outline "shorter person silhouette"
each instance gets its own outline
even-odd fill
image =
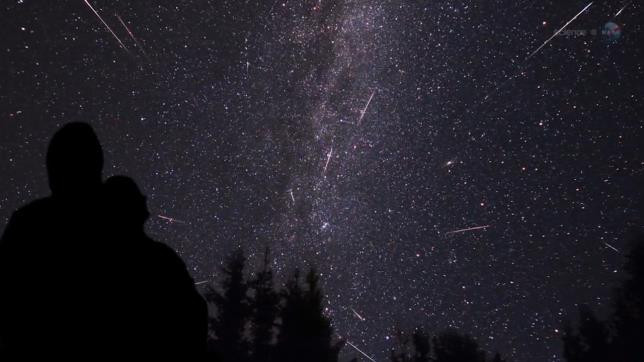
[[[182,358],[182,360],[200,357],[205,353],[207,336],[207,308],[205,302],[195,288],[194,283],[180,257],[169,247],[148,237],[144,230],[144,224],[149,216],[146,204],[146,200],[133,180],[124,176],[113,176],[106,180],[103,193],[105,197],[107,238],[113,244],[105,246],[105,253],[118,253],[113,259],[122,263],[114,268],[115,274],[108,286],[114,306],[107,315],[113,319],[109,324],[114,327],[114,349],[121,350],[127,355],[148,357],[153,356]]]

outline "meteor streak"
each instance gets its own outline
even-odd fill
[[[290,189],[288,191],[293,202],[294,203],[296,202],[294,196],[293,191],[294,190]]]
[[[328,154],[327,155],[327,159],[324,167],[323,174],[325,174],[327,170],[330,160],[332,156],[333,151],[333,147],[332,146]]]
[[[347,340],[347,344],[348,344],[353,348],[364,356],[368,359],[373,362],[376,362],[373,358],[368,355],[353,344]]]
[[[445,235],[460,233],[478,230],[482,230],[490,227],[492,225],[485,225],[483,226],[479,226],[461,229],[450,231],[446,232]]]
[[[615,15],[615,17],[619,16],[626,7],[627,7],[632,3],[630,2],[628,3],[621,8]]]
[[[355,125],[355,123],[343,120],[344,119],[340,119],[339,122],[342,123],[353,125]]]
[[[521,76],[525,75],[525,68],[527,68],[522,66],[540,51],[544,47],[550,42],[565,29],[583,13],[594,3],[591,2],[562,27],[549,38],[540,46],[535,50],[519,64],[519,71],[511,76],[509,76],[498,85],[493,88],[492,91],[485,95],[482,101],[478,103],[471,109],[466,109],[465,112],[472,111],[482,105],[508,83],[513,80]]]
[[[158,217],[169,222],[170,223],[177,223],[186,224],[186,222],[181,220],[176,219],[171,217],[161,215],[157,215],[157,217]]]
[[[374,96],[376,91],[374,90],[368,100],[364,108],[360,113],[360,116],[357,122],[357,125],[360,125],[363,118]]]
[[[357,311],[352,308],[350,308],[353,313],[359,320],[364,321],[367,319],[365,318],[358,313]]]
[[[147,55],[145,51],[141,45],[135,37],[132,32],[126,24],[118,14],[114,14],[125,29],[131,38],[135,43],[137,47],[141,50],[143,54],[147,57]]]
[[[618,249],[611,245],[605,242],[604,244],[609,248],[619,253],[620,251]]]
[[[204,284],[209,282],[208,280],[204,280],[204,281],[195,282],[194,285],[196,286]]]
[[[127,48],[124,44],[111,28],[103,19],[95,9],[89,2],[88,0],[84,0],[85,3],[94,13],[107,29],[119,43],[123,49],[127,52],[129,52]]]
[[[531,58],[537,53],[545,46],[555,37],[559,34],[583,13],[594,3],[592,2],[591,2],[585,7],[576,15],[561,28],[556,32],[526,58],[527,61]]]

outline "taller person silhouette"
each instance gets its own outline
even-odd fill
[[[134,344],[131,331],[137,330],[141,333],[152,332],[136,326],[140,321],[132,319],[134,309],[145,310],[145,306],[135,307],[120,296],[136,294],[132,281],[143,281],[134,265],[144,265],[164,258],[156,254],[145,255],[146,248],[136,248],[136,253],[123,246],[129,241],[141,241],[141,234],[123,223],[132,221],[115,218],[114,203],[102,182],[103,154],[101,146],[91,126],[84,123],[69,123],[61,128],[53,137],[48,149],[46,160],[51,196],[30,203],[13,214],[0,241],[0,348],[1,358],[27,360],[31,358],[93,359],[106,356],[125,357],[136,347],[139,353],[161,346],[168,350],[170,341],[139,335],[140,344]],[[193,297],[198,297],[192,305],[174,303],[165,313],[178,314],[177,308],[193,308],[192,313],[202,314],[203,303],[191,284],[186,293]],[[183,286],[191,282],[182,262],[179,266],[154,277],[168,280],[174,278],[184,281]],[[181,327],[185,336],[200,334],[187,329],[199,327],[195,325]],[[177,346],[187,346],[187,341],[176,341]],[[159,321],[164,319],[163,313],[159,312]],[[155,333],[164,334],[159,328]],[[166,324],[175,327],[177,323]]]
[[[96,252],[100,237],[97,232],[100,228],[101,175],[103,166],[103,155],[101,146],[92,128],[86,123],[70,123],[61,128],[53,137],[48,149],[46,160],[51,196],[30,203],[13,214],[0,241],[0,339],[6,354],[20,359],[47,354],[64,356],[77,354],[82,355],[92,348],[91,325],[98,313],[92,307],[92,300],[98,296],[94,287],[94,281],[101,278],[97,273]]]

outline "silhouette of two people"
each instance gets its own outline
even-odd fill
[[[205,353],[207,333],[207,309],[181,259],[166,245],[152,240],[144,233],[144,224],[149,216],[145,198],[133,180],[124,176],[114,176],[102,182],[103,154],[99,141],[91,127],[84,123],[68,123],[55,134],[48,149],[46,160],[51,196],[30,203],[13,214],[0,241],[0,357],[23,360],[33,357],[95,358],[132,356],[195,359]]]

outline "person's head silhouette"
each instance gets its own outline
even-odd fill
[[[141,192],[134,180],[126,176],[112,176],[106,180],[104,187],[105,189],[104,193],[106,200],[110,220],[115,224],[112,226],[127,233],[142,232],[145,221],[149,218],[149,214],[146,203],[146,198]]]
[[[96,135],[91,126],[87,123],[73,122],[65,125],[53,136],[48,149],[46,161],[50,188],[53,195],[68,196],[82,196],[98,188],[101,183],[103,163],[103,151]]]

